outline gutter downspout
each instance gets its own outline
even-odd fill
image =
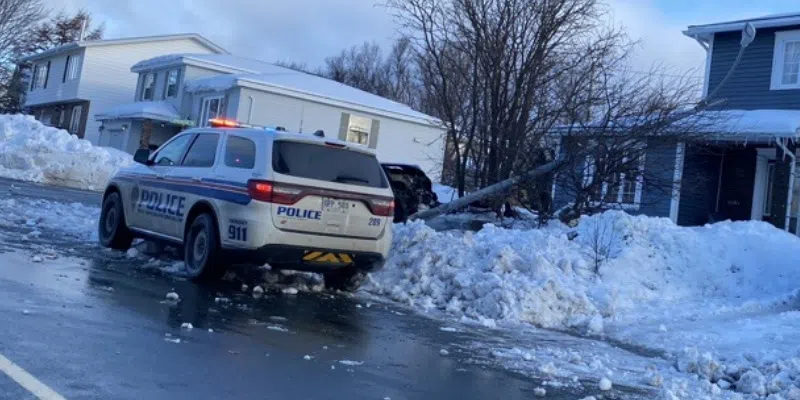
[[[789,189],[787,197],[785,220],[785,226],[784,230],[788,232],[790,229],[791,211],[791,207],[793,199],[794,185],[796,165],[796,157],[794,153],[790,152],[786,144],[780,139],[776,139],[777,145],[782,149],[784,158],[788,155],[791,160],[790,170],[789,185]]]
[[[251,122],[252,113],[254,105],[254,99],[252,95],[250,95],[248,96],[249,100],[248,114],[247,123],[248,124],[252,123]]]

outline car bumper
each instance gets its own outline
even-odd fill
[[[249,250],[226,250],[227,256],[236,261],[263,264],[268,264],[275,269],[282,269],[313,272],[328,272],[353,265],[360,270],[370,272],[382,269],[386,257],[379,253],[320,248],[315,248],[278,244],[270,244],[257,249]]]

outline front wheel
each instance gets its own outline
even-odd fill
[[[352,266],[348,266],[331,272],[323,273],[326,288],[333,290],[345,291],[346,292],[354,292],[361,286],[366,277],[366,273]]]
[[[186,270],[190,278],[194,280],[208,280],[220,278],[225,271],[220,264],[219,257],[220,251],[218,230],[212,216],[208,214],[201,214],[195,218],[186,234],[186,238],[184,242],[184,258]]]
[[[128,250],[131,246],[133,239],[133,235],[127,227],[124,214],[121,198],[117,191],[108,195],[103,201],[101,213],[98,225],[98,234],[99,240],[102,246],[118,250]]]

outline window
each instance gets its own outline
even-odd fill
[[[153,100],[155,85],[156,77],[156,73],[149,73],[144,75],[143,80],[142,87],[141,100]]]
[[[67,56],[62,82],[65,82],[69,80],[74,80],[78,78],[79,74],[79,70],[81,59],[81,55],[71,55]]]
[[[33,77],[32,78],[31,90],[38,88],[46,88],[49,75],[50,62],[45,63],[34,65]]]
[[[200,121],[199,125],[204,127],[209,125],[208,122],[211,118],[212,119],[219,117],[222,113],[222,96],[213,97],[205,98],[201,104]]]
[[[174,70],[171,70],[167,72],[166,80],[165,85],[164,98],[176,97],[178,90],[179,72],[178,68]]]
[[[255,143],[251,140],[235,136],[228,136],[225,154],[225,165],[230,167],[248,169],[252,169],[255,164],[255,155],[256,157]]]
[[[643,154],[625,155],[616,162],[608,159],[608,155],[602,155],[597,163],[594,156],[587,156],[583,174],[584,187],[591,187],[594,192],[589,195],[590,201],[596,203],[616,204],[623,207],[638,206],[641,201],[642,185],[642,176],[644,168]],[[599,178],[606,179],[599,185],[591,185]],[[614,171],[614,173],[607,173],[601,171]],[[609,167],[610,163],[617,164]]]
[[[774,54],[773,61],[771,90],[800,89],[800,30],[797,31],[791,31],[777,32],[775,38]]]
[[[368,118],[350,115],[348,127],[345,139],[347,141],[356,143],[367,146],[369,143],[369,137],[372,126],[372,120]]]
[[[70,120],[69,132],[73,134],[79,134],[80,127],[82,116],[82,105],[77,105],[72,108]]]
[[[182,155],[192,136],[191,134],[185,134],[174,139],[159,150],[156,155],[154,161],[155,164],[161,166],[171,166],[179,164]]]
[[[273,145],[273,169],[277,173],[329,182],[333,182],[372,187],[387,188],[388,184],[383,170],[375,156],[328,146],[306,143],[287,141],[276,141]]]
[[[186,167],[196,167],[205,168],[214,166],[215,161],[219,136],[216,134],[199,134],[187,153],[182,165]]]

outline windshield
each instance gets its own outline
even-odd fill
[[[275,172],[288,175],[318,180],[379,188],[387,188],[388,184],[383,171],[375,156],[349,150],[307,143],[287,141],[275,141],[273,151],[273,168]]]

